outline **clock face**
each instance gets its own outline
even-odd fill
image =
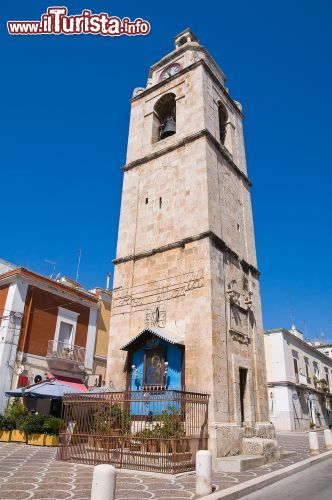
[[[163,81],[178,73],[180,71],[181,67],[179,64],[175,63],[169,66],[161,73],[159,81]]]

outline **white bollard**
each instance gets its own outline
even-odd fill
[[[324,430],[325,448],[328,450],[332,450],[332,431],[330,429],[326,429]]]
[[[199,450],[196,454],[196,494],[201,496],[210,494],[212,491],[212,453],[207,450]]]
[[[310,454],[313,455],[318,455],[319,453],[319,449],[317,433],[312,431],[310,432],[309,433],[309,438]]]
[[[105,464],[101,464],[94,467],[92,483],[91,500],[114,500],[115,496],[116,478],[116,469],[111,465]]]

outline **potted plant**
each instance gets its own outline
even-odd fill
[[[187,441],[182,439],[185,435],[184,422],[183,422],[180,410],[172,406],[168,406],[168,408],[161,412],[161,414],[155,416],[155,420],[158,422],[151,428],[144,429],[135,435],[139,438],[143,438],[143,441],[141,445],[141,451],[148,451],[152,453],[160,452],[164,454],[172,452],[175,453],[187,451]]]
[[[319,389],[325,392],[329,392],[329,390],[327,380],[323,378],[324,379],[320,379],[317,384],[318,389]]]
[[[18,429],[20,421],[24,419],[28,414],[28,410],[22,403],[18,401],[14,401],[8,408],[6,411],[6,417],[14,422],[14,427],[11,434],[11,441],[16,442],[21,442],[26,443],[27,439],[26,433]]]
[[[65,347],[63,350],[64,353],[66,358],[69,359],[71,359],[73,353],[73,349],[69,347]]]
[[[46,418],[46,414],[30,414],[23,418],[20,422],[18,428],[22,431],[26,433],[27,437],[27,444],[41,446],[45,444],[45,434],[44,425]]]
[[[59,434],[61,430],[65,428],[65,422],[61,419],[50,415],[46,419],[44,423],[43,428],[46,433],[45,438],[45,445],[48,446],[58,446],[59,442]]]
[[[93,433],[88,436],[88,446],[98,448],[116,448],[121,446],[121,441],[125,441],[127,435],[131,428],[131,418],[128,410],[123,409],[121,405],[116,403],[117,404],[96,405],[93,421],[94,421],[92,429]]]
[[[1,416],[0,414],[0,441],[9,442],[11,438],[11,434],[13,429],[15,428],[15,424],[12,420],[7,417]]]

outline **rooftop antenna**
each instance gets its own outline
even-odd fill
[[[53,268],[52,272],[50,276],[50,280],[51,278],[52,280],[55,273],[56,262],[46,259],[44,261],[49,264],[53,266]]]
[[[80,248],[79,250],[78,263],[77,267],[76,278],[76,282],[78,282],[79,275],[80,265],[82,253],[82,251]]]
[[[308,339],[308,331],[307,324],[306,320],[301,320],[304,326],[304,334],[306,339]]]

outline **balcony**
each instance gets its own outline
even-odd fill
[[[68,344],[67,342],[63,342],[52,340],[48,341],[48,347],[46,357],[47,362],[50,369],[55,370],[61,370],[68,371],[73,373],[82,372],[86,369],[84,365],[86,350],[84,347],[73,345]]]

